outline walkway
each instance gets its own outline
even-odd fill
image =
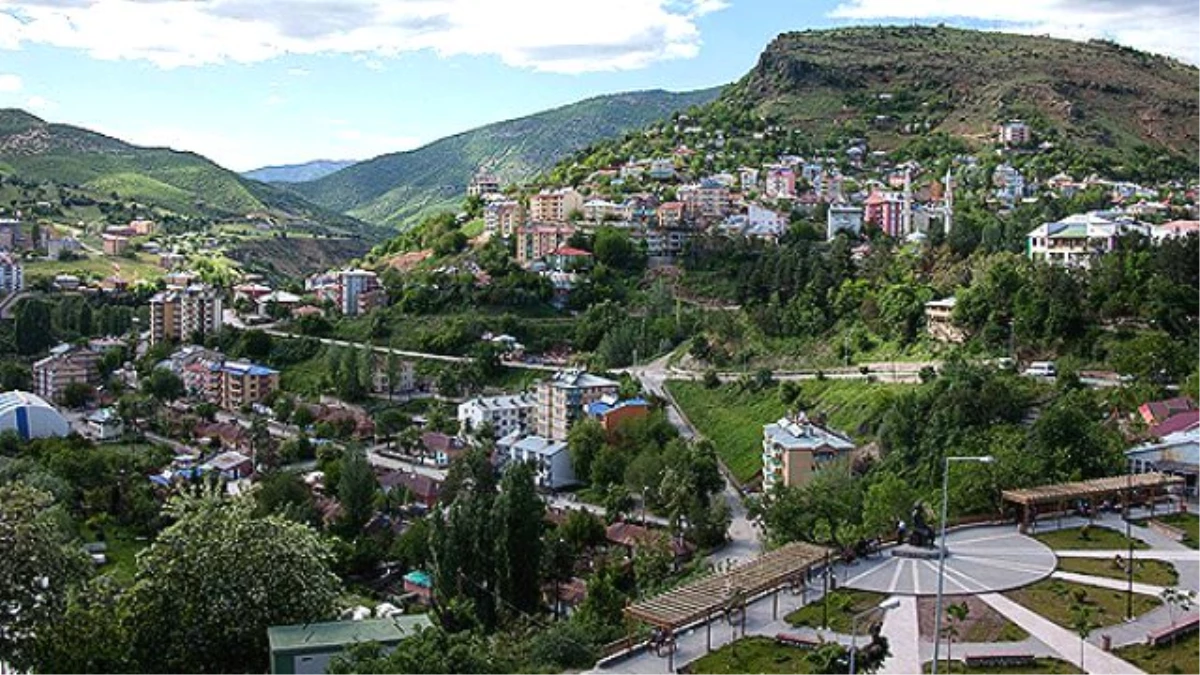
[[[1130,588],[1127,580],[1060,571],[1055,571],[1051,576],[1066,581],[1126,592]],[[1132,586],[1133,592],[1144,595],[1157,596],[1163,591],[1165,587],[1136,582]]]
[[[977,596],[983,601],[1055,651],[1061,659],[1067,661],[1089,673],[1112,674],[1139,673],[1143,672],[1127,662],[1086,641],[1083,645],[1084,661],[1080,662],[1081,650],[1080,640],[1078,636],[1017,603],[997,593],[989,593]]]
[[[916,596],[898,596],[899,606],[886,614],[881,627],[881,635],[887,639],[891,655],[885,660],[880,671],[884,675],[922,673],[922,656],[920,652],[919,626]]]

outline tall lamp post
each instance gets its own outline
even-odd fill
[[[940,652],[941,620],[943,609],[944,574],[946,551],[946,532],[948,513],[948,476],[951,462],[975,462],[989,464],[995,460],[991,455],[970,457],[950,456],[945,457],[944,463],[940,534],[938,557],[938,581],[936,599],[934,635],[934,652],[931,673],[937,675]]]
[[[877,610],[885,612],[889,611],[898,607],[900,603],[899,598],[893,597],[885,600],[876,606],[867,609],[852,616],[852,625],[849,670],[850,675],[855,675],[856,671],[856,647],[857,625],[859,619],[864,616]]]

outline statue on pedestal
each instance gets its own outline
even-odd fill
[[[936,535],[932,527],[928,525],[925,515],[925,507],[923,503],[919,501],[913,507],[910,518],[911,525],[908,537],[908,543],[913,546],[923,548],[935,548]]]

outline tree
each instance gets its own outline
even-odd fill
[[[50,305],[44,301],[36,298],[30,298],[21,301],[17,306],[15,312],[14,336],[18,353],[26,355],[36,354],[54,344],[55,337],[53,332]]]
[[[539,576],[543,547],[541,537],[546,503],[536,493],[533,464],[521,461],[508,467],[500,483],[500,493],[494,505],[496,541],[495,563],[498,593],[503,603],[503,610],[528,615],[536,614],[540,605],[540,591]]]
[[[102,673],[135,672],[136,668],[128,652],[129,636],[123,624],[123,609],[120,603],[122,588],[107,574],[71,590],[63,615],[38,632],[34,649],[37,672],[52,673]]]
[[[331,619],[341,583],[330,570],[332,555],[328,546],[310,527],[275,516],[254,517],[254,502],[247,498],[223,499],[215,490],[207,489],[200,493],[180,495],[167,504],[168,513],[176,520],[139,557],[134,585],[128,590],[126,627],[131,639],[131,653],[142,671],[211,673],[265,671],[268,666],[267,628],[274,625],[302,624]]]
[[[84,407],[91,399],[96,389],[84,382],[72,382],[66,386],[60,396],[61,403],[68,408],[78,409]]]
[[[587,477],[592,476],[592,465],[605,446],[606,442],[606,435],[603,427],[598,421],[591,419],[585,419],[573,424],[568,432],[568,449],[571,455],[572,465],[576,476]]]
[[[891,471],[881,470],[878,477],[867,490],[864,502],[863,524],[865,532],[869,535],[877,535],[894,531],[898,523],[906,518],[916,500],[917,493],[909,483]]]
[[[1071,608],[1071,627],[1080,638],[1080,668],[1084,669],[1085,644],[1092,631],[1098,626],[1094,620],[1095,609],[1087,601],[1086,596],[1076,599]]]
[[[335,658],[328,671],[336,674],[371,673],[502,673],[517,672],[521,669],[495,642],[474,631],[451,632],[441,628],[429,627],[402,641],[397,648],[386,654],[378,643],[360,643],[349,649],[346,654]]]
[[[952,646],[953,642],[959,635],[959,627],[969,614],[969,605],[965,602],[948,605],[945,610],[947,615],[951,620],[946,627],[945,630],[947,641],[947,652],[946,673],[951,672],[952,654]]]
[[[58,518],[60,514],[51,494],[18,482],[0,485],[0,576],[0,659],[19,670],[32,670],[39,666],[33,650],[38,633],[58,621],[66,605],[70,586],[84,578],[87,571],[87,560],[70,542]]]
[[[374,513],[379,486],[365,453],[361,450],[349,449],[343,454],[341,475],[337,487],[337,495],[342,508],[342,515],[340,525],[345,535],[351,537],[358,535]]]
[[[603,522],[596,516],[583,509],[573,509],[567,514],[565,522],[559,527],[559,534],[572,548],[577,553],[583,551],[584,549],[600,545],[605,541],[606,533]]]
[[[183,382],[178,375],[165,368],[155,368],[143,382],[142,388],[144,392],[163,402],[176,399],[184,395],[185,389]]]
[[[270,515],[277,515],[296,522],[316,525],[319,521],[319,515],[311,493],[298,474],[286,471],[276,471],[268,474],[258,483],[253,493],[257,506],[254,513],[256,517],[264,517]]]
[[[1175,618],[1176,612],[1184,613],[1188,612],[1191,608],[1196,595],[1194,591],[1182,589],[1177,587],[1168,587],[1161,590],[1160,597],[1169,609],[1170,618],[1172,627],[1175,627]],[[1173,634],[1171,642],[1174,644],[1175,637]]]

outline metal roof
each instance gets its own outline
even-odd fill
[[[269,644],[272,652],[289,651],[302,651],[338,649],[355,643],[366,642],[394,643],[412,635],[420,628],[431,626],[431,619],[425,614],[379,619],[371,619],[356,621],[342,621],[284,626],[273,626],[268,629]]]

